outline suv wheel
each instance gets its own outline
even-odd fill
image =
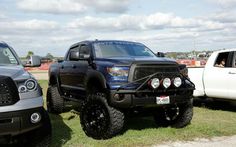
[[[47,91],[47,110],[51,113],[62,113],[64,109],[64,100],[60,95],[58,89],[56,85],[52,85],[54,86],[49,86],[48,90]]]
[[[160,127],[166,127],[170,126],[174,128],[181,128],[187,126],[191,122],[193,115],[193,103],[191,99],[189,102],[182,104],[178,106],[171,107],[164,109],[160,110],[159,112],[154,114],[154,119],[156,124]]]
[[[95,139],[107,139],[117,134],[122,130],[124,123],[124,113],[119,110],[109,106],[105,97],[104,94],[97,94],[95,95],[89,95],[87,100],[83,103],[80,116],[81,125],[86,135]]]
[[[193,102],[191,99],[190,101],[181,106],[180,107],[179,114],[176,118],[176,120],[175,118],[171,124],[171,127],[178,128],[182,128],[188,125],[188,123],[189,125],[191,121],[193,116]]]

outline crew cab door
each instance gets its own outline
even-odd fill
[[[231,60],[232,58],[231,63],[232,61],[232,66],[233,67],[229,68],[228,75],[227,87],[228,91],[228,97],[229,99],[233,99],[236,100],[236,50],[234,53],[233,51],[231,58],[232,56]]]
[[[206,67],[204,72],[204,76],[203,79],[205,88],[205,92],[208,97],[223,98],[228,98],[229,96],[229,92],[228,88],[229,86],[232,82],[229,77],[229,72],[231,71],[232,67],[231,62],[231,58],[232,52],[222,52],[224,53],[220,53],[216,56],[216,60],[215,61],[211,67]],[[224,67],[216,66],[224,59],[226,60],[225,63],[226,63]]]
[[[75,70],[71,70],[73,69],[72,65],[73,65],[78,61],[73,61],[69,59],[69,54],[74,51],[79,51],[79,46],[75,46],[77,47],[70,48],[66,58],[65,61],[61,62],[60,65],[59,69],[60,73],[60,78],[61,88],[62,88],[64,93],[68,92],[67,91],[67,89],[69,89],[77,79],[74,77],[72,77],[76,74],[74,74]]]
[[[85,83],[86,75],[89,65],[88,60],[87,60],[90,56],[90,49],[89,45],[83,44],[79,45],[78,46],[78,47],[71,49],[68,54],[68,60],[64,62],[64,68],[62,73],[64,74],[64,83],[62,80],[62,85],[61,85],[64,90],[67,91],[70,96],[75,97],[83,95],[85,95]]]

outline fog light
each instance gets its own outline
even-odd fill
[[[41,117],[40,113],[36,113],[38,112],[34,113],[31,115],[31,122],[33,123],[37,123],[41,121]]]
[[[19,85],[18,92],[21,93],[27,92],[27,90],[26,86],[22,85],[20,87]]]
[[[165,88],[169,88],[171,84],[171,82],[170,78],[165,78],[163,81],[163,85]]]
[[[155,78],[151,80],[151,85],[153,89],[155,89],[159,87],[160,83],[159,79],[157,78]]]
[[[175,78],[173,84],[174,82],[175,87],[180,87],[182,83],[182,81],[180,77],[177,77]]]

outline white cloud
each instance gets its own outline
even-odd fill
[[[18,7],[24,10],[35,12],[40,12],[58,14],[65,13],[82,13],[87,10],[87,7],[79,2],[80,1],[72,0],[25,0],[18,2]]]
[[[219,5],[223,8],[234,8],[236,5],[236,0],[207,0],[211,2]]]
[[[37,30],[45,30],[54,29],[58,26],[57,22],[51,21],[42,20],[32,19],[33,20],[21,21],[14,21],[0,22],[0,27],[2,31],[5,31],[9,29],[12,29],[17,31],[18,30],[32,30],[30,31]]]
[[[128,7],[128,3],[129,4],[131,0],[82,0],[24,0],[18,2],[17,6],[21,9],[28,11],[35,12],[47,13],[56,14],[73,14],[75,15],[79,13],[83,13],[88,11],[90,10],[94,10],[97,12],[116,13],[121,13],[127,11]]]
[[[130,4],[131,0],[82,0],[82,4],[83,3],[87,6],[89,6],[93,8],[97,12],[119,13],[122,13],[128,10],[128,5]]]
[[[158,30],[175,28],[178,29],[193,29],[197,31],[214,30],[219,30],[224,29],[224,24],[222,23],[209,20],[205,20],[196,18],[187,19],[176,16],[170,13],[154,13],[156,14],[146,15],[137,16],[133,15],[121,15],[117,17],[110,17],[106,18],[98,17],[87,16],[82,18],[80,18],[72,22],[68,23],[67,27],[74,29],[86,30],[107,31],[120,31],[141,30]]]
[[[6,15],[5,15],[0,12],[0,19],[4,19],[7,18]]]
[[[209,20],[225,23],[232,23],[236,22],[236,12],[228,10],[229,11],[220,11],[213,14],[208,15],[207,17],[203,17],[203,19],[207,20],[211,19]]]

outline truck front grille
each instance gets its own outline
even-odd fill
[[[140,79],[147,76],[151,75],[155,73],[178,73],[179,71],[178,66],[174,65],[137,65],[134,70],[133,79],[133,81]]]
[[[19,102],[19,96],[17,88],[14,82],[10,77],[4,76],[0,76],[0,106],[4,106],[11,105],[15,104],[18,100]]]

